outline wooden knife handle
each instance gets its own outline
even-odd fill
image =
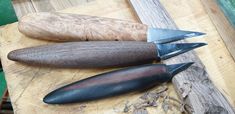
[[[71,42],[47,45],[28,48],[16,50],[9,53],[8,56],[9,59],[12,60],[25,63],[34,65],[49,66],[55,67],[74,68],[89,68],[106,67],[110,67],[125,66],[142,64],[151,62],[158,59],[157,55],[156,44],[152,43],[143,42],[129,41],[92,41],[88,42]]]
[[[58,13],[54,12],[55,13],[48,13],[42,12],[40,13],[35,13],[24,16],[19,22],[18,29],[19,27],[19,31],[29,37],[48,40],[55,41],[102,41],[106,40],[113,41],[147,41],[147,29],[148,29],[147,25],[122,20],[92,16],[73,14]]]
[[[171,80],[172,77],[167,70],[167,69],[166,65],[162,64],[156,64],[152,65],[149,65],[137,66],[114,71],[101,74],[85,79],[78,81],[58,89],[50,93],[44,98],[44,102],[52,104],[59,104],[72,103],[88,101],[108,97],[119,95],[125,93],[140,90],[144,90],[142,89],[147,88],[157,84],[163,83]]]

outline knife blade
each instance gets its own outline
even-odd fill
[[[156,60],[157,61],[163,60],[186,52],[198,47],[206,45],[205,43],[189,43],[167,44],[159,44],[151,42],[122,41],[92,41],[88,42],[70,42],[54,44],[45,45],[27,48],[11,51],[8,55],[8,59],[15,61],[24,63],[32,65],[43,66],[55,67],[68,68],[98,68],[127,66],[143,64],[150,63]]]
[[[101,74],[75,82],[73,83],[60,88],[53,91],[44,97],[43,101],[46,103],[51,104],[63,104],[81,102],[89,101],[104,98],[118,95],[134,91],[141,90],[148,87],[162,83],[170,81],[176,74],[186,69],[194,63],[192,62],[188,63],[185,63],[169,65],[161,64],[154,64],[138,66],[126,68]]]
[[[36,13],[29,14],[21,18],[18,25],[19,31],[27,36],[32,38],[48,40],[55,41],[146,41],[150,42],[154,41],[158,43],[165,43],[179,40],[196,36],[204,35],[204,33],[191,31],[175,30],[156,28],[149,27],[143,24],[132,22],[124,20],[115,19],[100,17],[84,15],[72,14],[61,13],[55,12],[42,12]]]

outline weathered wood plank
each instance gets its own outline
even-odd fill
[[[30,13],[36,12],[36,11],[31,1],[29,0],[12,0],[12,3],[15,10],[16,16],[17,14],[18,19],[24,15]]]
[[[226,45],[226,46],[228,49],[230,53],[233,57],[235,60],[235,37],[234,39],[235,33],[235,28],[233,28],[233,27],[226,18],[223,13],[219,7],[216,2],[216,0],[201,0],[212,21],[216,27],[218,31]]]
[[[187,39],[187,41],[192,42],[207,42],[208,44],[209,45],[203,47],[203,48],[196,49],[195,51],[197,55],[205,66],[208,74],[209,74],[209,77],[214,84],[230,102],[235,108],[235,82],[234,84],[235,64],[233,58],[229,52],[217,30],[207,13],[201,1],[199,0],[195,0],[191,1],[187,0],[160,0],[161,3],[167,11],[171,16],[174,21],[180,29],[201,31],[207,33],[207,35],[201,38],[195,38]]]
[[[44,12],[55,11],[55,9],[52,5],[50,1],[51,0],[29,0],[31,1],[34,8],[35,8],[36,12]]]
[[[160,1],[154,0],[147,0],[146,2],[142,0],[130,0],[131,3],[133,7],[137,14],[137,15],[142,23],[146,24],[152,27],[165,28],[177,29],[176,25],[175,24],[172,20],[170,16],[166,13],[166,11],[163,6],[158,2]],[[151,5],[150,3],[151,1]]]
[[[163,62],[168,64],[173,63],[177,63],[190,61],[194,61],[195,63],[193,66],[186,71],[181,73],[178,75],[174,77],[172,81],[178,94],[183,102],[185,103],[186,112],[198,114],[207,113],[225,113],[234,114],[234,110],[230,104],[227,100],[214,85],[209,78],[204,66],[194,52],[191,52],[184,54],[174,58],[165,61]],[[146,24],[153,27],[168,28],[173,29],[177,29],[177,27],[167,12],[158,0],[130,0],[130,2],[140,19],[142,23]]]
[[[88,3],[88,2],[95,1],[93,0],[13,0],[12,2],[18,18],[19,18],[29,13],[36,12],[48,12],[61,10],[75,6]]]

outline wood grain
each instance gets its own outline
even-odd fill
[[[86,114],[96,113],[103,114],[123,114],[124,107],[136,101],[143,93],[133,93],[95,102],[62,106],[58,105],[52,106],[42,103],[42,98],[51,91],[57,88],[75,81],[89,77],[100,73],[109,71],[114,69],[106,69],[102,70],[95,69],[85,70],[75,69],[71,70],[67,69],[54,69],[38,67],[32,67],[20,64],[10,61],[6,58],[7,53],[16,49],[51,43],[37,40],[30,39],[19,33],[17,29],[17,22],[4,28],[0,32],[1,54],[3,62],[3,66],[14,110],[18,114],[25,114],[29,113],[38,114],[43,114],[47,113],[52,114],[75,114],[79,113]],[[234,80],[235,68],[235,64],[232,58],[210,19],[204,10],[200,0],[161,0],[161,2],[170,14],[179,27],[184,30],[199,31],[207,33],[207,35],[203,38],[198,38],[186,39],[191,42],[200,42],[205,41],[209,45],[195,50],[205,66],[209,74],[210,78],[220,91],[235,105],[235,85]],[[91,2],[67,9],[62,12],[67,13],[73,13],[98,16],[121,19],[138,22],[133,10],[125,0],[96,0]],[[165,113],[160,102],[159,102],[158,107],[153,108],[149,107],[145,110],[140,111],[144,113],[154,114],[158,113],[160,114]],[[175,92],[172,87],[172,84],[168,84],[168,94],[172,97],[177,98]],[[177,114],[180,113],[180,109],[170,106],[166,113],[173,113]],[[20,6],[21,10],[28,6],[21,0],[17,0],[19,4],[13,4]],[[62,6],[63,0],[58,0],[58,8]],[[141,113],[138,111],[134,111],[133,113]],[[158,89],[157,87],[153,89]]]
[[[18,19],[21,19],[19,18],[26,14],[36,12],[36,11],[31,1],[32,0],[12,0],[12,3],[15,10],[16,16],[17,14]]]
[[[22,16],[23,16],[29,13],[36,12],[49,12],[54,11],[61,10],[72,7],[80,5],[83,5],[89,2],[93,1],[95,0],[12,0],[13,5],[16,12],[16,14],[19,20]]]
[[[87,78],[86,79],[77,81],[55,90],[50,93],[46,96],[44,98],[44,102],[48,103],[49,104],[61,104],[76,103],[95,100],[99,99],[106,98],[123,94],[128,93],[135,91],[139,91],[145,89],[154,85],[158,85],[163,83],[168,82],[172,79],[173,76],[169,73],[166,65],[164,64],[149,64],[147,65],[136,66],[132,67],[126,68],[119,70],[108,72]]]
[[[194,66],[190,68],[186,72],[182,72],[181,74],[174,77],[172,81],[176,90],[182,101],[184,101],[186,105],[190,106],[190,108],[186,108],[186,112],[198,114],[207,113],[229,113],[233,114],[234,110],[230,103],[228,101],[214,85],[211,81],[208,76],[208,74],[205,70],[204,66],[194,52],[190,52],[183,55],[181,55],[170,60],[164,61],[164,63],[172,63],[179,62],[192,61],[196,62],[195,66]],[[141,1],[130,0],[130,2],[134,8],[142,23],[153,26],[154,27],[162,27],[170,29],[177,29],[176,25],[174,23],[169,15],[163,7],[158,0],[139,0]],[[166,21],[159,21],[161,22],[165,22],[161,24],[161,25],[153,23],[153,20],[157,20],[155,19],[164,20]],[[154,14],[158,14],[157,16],[153,17]]]
[[[201,0],[212,21],[216,27],[218,31],[221,36],[221,37],[226,45],[229,51],[235,60],[235,37],[234,39],[235,33],[235,29],[229,22],[226,18],[218,5],[217,6],[216,0]]]
[[[235,84],[233,80],[234,79],[235,69],[235,63],[232,57],[226,47],[223,41],[212,22],[207,14],[207,13],[203,7],[203,5],[200,0],[189,1],[187,0],[174,1],[170,0],[161,0],[161,2],[167,10],[171,15],[171,16],[177,24],[180,29],[184,29],[201,31],[207,33],[207,35],[202,38],[195,38],[187,39],[187,41],[192,42],[201,42],[203,41],[208,43],[208,45],[202,48],[195,50],[198,56],[205,66],[206,69],[209,74],[209,77],[219,90],[223,93],[233,106],[234,108],[235,100]]]
[[[73,82],[79,80],[105,72],[110,71],[116,69],[62,69],[39,67],[34,67],[14,62],[7,59],[7,53],[13,50],[17,49],[53,43],[50,42],[29,38],[19,32],[17,28],[18,23],[14,23],[6,26],[2,32],[1,36],[0,41],[2,45],[0,52],[3,60],[3,66],[6,78],[11,99],[15,113],[20,114],[46,114],[44,113],[53,114],[81,114],[97,114],[95,113],[104,114],[125,114],[124,111],[125,106],[135,103],[140,99],[139,97],[143,95],[144,92],[136,92],[97,101],[91,102],[80,103],[65,105],[48,105],[43,102],[43,97],[50,92],[55,89]],[[61,12],[79,14],[100,16],[104,17],[121,19],[133,21],[137,22],[136,18],[128,4],[125,0],[97,0],[83,5],[64,10]],[[164,113],[164,110],[162,110],[161,102],[159,102],[159,107],[148,108],[149,113]],[[169,85],[167,93],[171,96],[175,97],[176,95],[174,91],[172,91],[173,87]],[[170,113],[180,113],[177,107],[173,107],[167,111]],[[150,91],[155,91],[159,88],[157,86]],[[127,114],[134,113],[131,109]]]
[[[131,41],[93,41],[89,42],[71,42],[55,44],[45,45],[27,48],[11,51],[8,55],[8,59],[16,61],[16,62],[25,63],[29,65],[40,66],[54,67],[65,68],[100,68],[117,67],[133,65],[137,65],[149,63],[153,62],[155,60],[161,60],[157,56],[157,49],[155,43],[151,43]]]
[[[148,26],[138,23],[128,21],[124,20],[115,19],[84,15],[73,14],[59,13],[53,12],[55,13],[44,13],[37,13],[26,15],[20,19],[18,27],[20,32],[31,38],[41,39],[53,41],[105,41],[109,40],[114,41],[124,41],[122,40],[131,41],[147,41],[147,34]]]

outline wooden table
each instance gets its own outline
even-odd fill
[[[217,32],[215,27],[207,14],[200,0],[161,0],[161,2],[170,14],[180,29],[194,30],[203,31],[208,35],[202,39],[189,39],[187,40],[191,42],[198,41],[204,41],[208,43],[208,47],[199,49],[196,50],[197,54],[205,66],[210,76],[210,77],[215,84],[226,96],[230,96],[231,100],[232,103],[235,104],[235,85],[234,81],[235,71],[235,63],[232,57],[226,47],[218,32]]]
[[[63,106],[57,105],[53,106],[44,104],[42,101],[43,96],[56,88],[71,82],[77,80],[103,72],[108,71],[113,69],[101,70],[93,69],[89,70],[67,69],[59,69],[47,68],[31,67],[10,61],[6,57],[7,53],[12,50],[15,49],[48,43],[52,43],[27,38],[17,31],[17,23],[6,26],[1,34],[1,56],[11,98],[15,113],[23,114],[28,113],[100,113],[122,113],[127,101],[130,103],[134,102],[144,93],[131,93],[124,96],[120,96],[109,99],[81,104],[75,104]],[[209,74],[211,79],[224,95],[228,98],[231,103],[235,104],[235,86],[233,76],[235,73],[235,65],[233,60],[229,54],[214,26],[205,12],[199,0],[190,1],[186,0],[161,0],[165,7],[177,24],[182,29],[202,31],[207,33],[206,37],[198,39],[190,39],[189,42],[203,41],[208,43],[208,46],[195,50],[204,64]],[[84,2],[80,5],[67,9],[63,10],[63,12],[77,13],[124,19],[133,21],[137,21],[136,17],[132,12],[132,10],[125,0],[108,1],[102,0],[87,2],[89,3]],[[41,11],[47,8],[41,8],[40,7],[42,3],[32,0],[36,3],[24,2],[28,4],[26,9],[32,6],[35,10],[33,11]],[[160,105],[156,108],[148,108],[148,111],[152,113],[164,113]],[[26,13],[25,7],[20,6],[19,2],[14,1],[16,9],[20,9]],[[176,95],[170,83],[168,94],[171,96],[176,97]],[[54,9],[48,8],[50,11],[57,10],[59,2],[59,0],[57,6],[53,5]],[[20,10],[16,10],[18,16],[23,15],[23,13],[19,14]],[[171,112],[176,111],[174,108]],[[54,4],[51,1],[50,4]]]

